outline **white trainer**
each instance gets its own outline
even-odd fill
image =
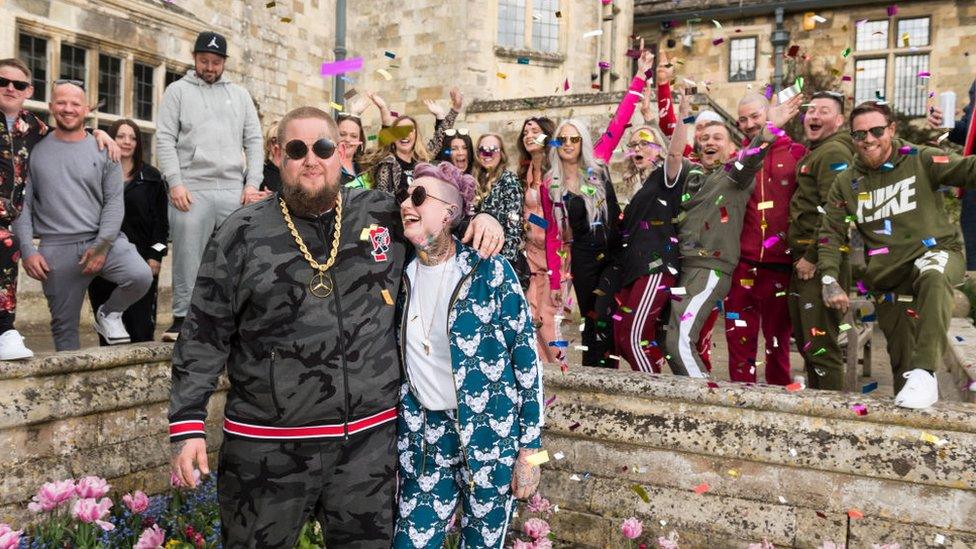
[[[103,313],[103,306],[99,308],[96,316],[95,329],[107,342],[110,345],[129,343],[131,339],[122,321],[122,312],[117,312]]]
[[[905,373],[903,377],[907,380],[905,384],[895,397],[895,404],[901,407],[915,409],[923,409],[931,406],[938,401],[938,383],[934,374],[922,369],[915,369]]]
[[[0,360],[6,361],[28,359],[33,357],[34,353],[24,345],[25,338],[15,329],[11,329],[0,334]]]

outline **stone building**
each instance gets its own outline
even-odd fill
[[[708,1],[636,0],[634,10],[635,33],[661,45],[672,55],[681,58],[680,77],[700,82],[709,81],[711,98],[726,111],[734,114],[738,99],[750,89],[763,90],[768,83],[777,81],[777,58],[787,84],[793,81],[792,65],[799,64],[802,72],[833,76],[835,88],[858,102],[883,96],[901,112],[914,117],[924,116],[929,92],[955,91],[959,110],[968,103],[966,95],[976,73],[976,50],[970,40],[976,32],[976,3],[970,1],[938,0],[915,1],[867,0],[790,1],[730,0]]]
[[[9,0],[0,4],[0,57],[16,56],[26,61],[34,73],[34,99],[28,102],[28,109],[46,113],[51,83],[60,77],[85,81],[90,103],[102,103],[93,115],[94,123],[103,127],[122,116],[135,119],[147,137],[154,133],[156,114],[165,86],[182,76],[192,65],[191,52],[196,35],[207,28],[227,35],[229,44],[228,78],[247,87],[263,113],[278,116],[294,103],[321,103],[328,95],[332,83],[318,76],[318,64],[331,53],[334,0],[313,0],[266,8],[264,2],[237,0],[47,0]]]

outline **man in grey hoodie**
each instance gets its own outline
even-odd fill
[[[173,323],[163,336],[163,341],[175,341],[182,326],[205,247],[212,234],[228,215],[242,205],[264,198],[268,194],[258,191],[263,177],[263,138],[256,110],[248,91],[224,79],[223,74],[227,53],[227,40],[215,32],[202,32],[197,38],[194,49],[194,69],[166,89],[160,109],[157,136],[159,164],[169,188],[170,205],[169,216],[173,248]]]

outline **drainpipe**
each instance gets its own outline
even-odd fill
[[[345,47],[346,33],[346,0],[336,0],[335,17],[335,46],[334,51],[335,57],[335,61],[340,61],[346,58],[347,51]],[[337,104],[342,105],[344,101],[345,87],[345,83],[342,79],[342,75],[337,74],[334,77],[333,101]]]
[[[772,85],[775,92],[780,91],[783,87],[782,83],[784,76],[783,59],[786,47],[789,43],[790,37],[790,33],[783,27],[784,13],[784,9],[778,6],[775,10],[775,29],[771,36],[771,42],[774,47],[774,57],[775,65]]]

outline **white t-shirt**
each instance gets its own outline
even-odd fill
[[[407,309],[406,352],[405,360],[408,374],[420,402],[426,409],[434,411],[457,409],[457,398],[452,368],[451,349],[447,331],[447,321],[451,295],[462,276],[455,257],[435,266],[425,266],[415,259],[405,268],[410,282],[410,302]],[[426,339],[430,345],[430,351],[428,355],[424,343]]]

